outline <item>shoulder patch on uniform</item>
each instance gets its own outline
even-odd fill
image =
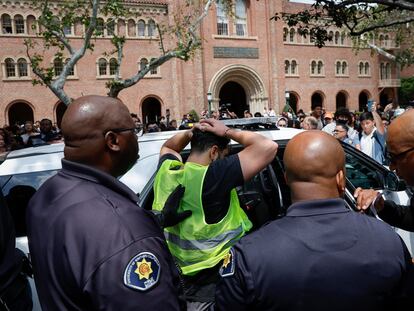
[[[124,274],[124,283],[126,286],[136,290],[145,291],[153,287],[159,280],[161,267],[159,262],[156,256],[149,252],[141,252],[132,258],[129,262],[125,269]]]
[[[234,250],[232,249],[231,248],[224,258],[223,261],[222,267],[220,268],[219,272],[222,277],[226,277],[234,275],[235,265]]]

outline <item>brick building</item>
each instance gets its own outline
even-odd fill
[[[231,103],[233,111],[241,115],[246,108],[253,112],[261,112],[268,106],[279,112],[283,109],[288,92],[291,105],[297,110],[309,111],[314,103],[322,103],[327,111],[333,111],[340,106],[346,106],[353,110],[359,110],[370,97],[384,103],[396,97],[400,74],[394,64],[382,56],[372,54],[370,49],[353,50],[351,39],[341,30],[331,29],[334,40],[322,49],[315,47],[309,39],[298,35],[296,29],[287,27],[282,21],[269,21],[275,12],[292,12],[305,8],[306,4],[267,0],[261,1],[235,0],[236,17],[228,17],[218,4],[213,6],[201,25],[202,48],[193,60],[186,62],[173,59],[150,73],[136,85],[121,92],[119,97],[126,103],[131,111],[136,113],[144,120],[157,119],[169,109],[173,118],[179,118],[193,108],[198,112],[208,107],[206,93],[211,92],[213,110],[223,103]],[[34,75],[31,71],[23,42],[27,38],[35,38],[39,12],[34,11],[29,1],[0,0],[0,63],[0,124],[10,124],[16,121],[37,120],[46,117],[59,122],[65,108],[49,89],[39,85],[31,86]],[[127,41],[124,50],[124,60],[121,66],[121,77],[129,77],[159,53],[155,23],[172,24],[174,15],[179,9],[175,0],[126,0],[127,5],[136,13],[134,17],[108,22],[102,37],[96,39],[94,51],[86,53],[76,66],[65,87],[67,94],[73,98],[88,94],[106,94],[105,83],[114,75],[116,60],[103,54],[113,49],[110,40],[112,32],[127,36]],[[64,31],[76,47],[84,30],[82,25],[76,24]],[[375,43],[391,53],[397,48],[389,35],[379,35]],[[45,60],[53,64],[57,72],[62,69],[62,63],[53,59],[52,52],[45,52]]]

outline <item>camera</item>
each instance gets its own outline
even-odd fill
[[[227,103],[219,106],[219,118],[220,120],[227,119],[231,119],[231,117],[228,112],[232,105],[231,103]]]

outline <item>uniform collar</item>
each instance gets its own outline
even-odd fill
[[[296,217],[329,214],[349,212],[350,210],[346,207],[343,199],[339,198],[338,199],[334,199],[314,200],[299,202],[293,204],[288,208],[286,216]]]
[[[132,190],[122,183],[117,179],[110,175],[100,170],[94,168],[90,166],[74,162],[62,158],[62,172],[68,175],[74,176],[83,179],[96,183],[100,184],[128,198],[137,204],[138,200],[138,197]]]

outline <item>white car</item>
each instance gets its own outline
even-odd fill
[[[43,182],[56,173],[61,167],[64,143],[36,147],[10,152],[0,167],[0,182],[3,193],[14,217],[17,234],[16,245],[27,254],[29,253],[25,226],[25,215],[26,206],[30,198]],[[260,173],[242,187],[237,188],[241,203],[249,203],[250,208],[247,212],[256,228],[268,220],[283,216],[290,203],[290,191],[285,182],[284,175],[283,154],[289,140],[302,130],[284,128],[280,129],[269,129],[257,132],[277,142],[279,146],[277,155],[272,163]],[[355,202],[352,194],[357,187],[377,189],[383,191],[384,195],[399,204],[408,205],[409,199],[409,193],[403,182],[399,181],[396,175],[361,152],[347,144],[342,144],[346,154],[346,170],[347,180],[345,202],[350,209],[355,209]],[[139,138],[140,159],[132,169],[119,179],[139,195],[141,207],[151,209],[153,197],[153,183],[158,162],[160,149],[163,143],[177,133],[177,131],[150,133]],[[402,237],[411,253],[414,245],[414,234],[398,229],[396,230]],[[41,310],[32,279],[31,281],[34,300],[34,310]],[[232,153],[239,152],[243,147],[232,140]],[[189,154],[189,145],[182,153],[184,160]]]

